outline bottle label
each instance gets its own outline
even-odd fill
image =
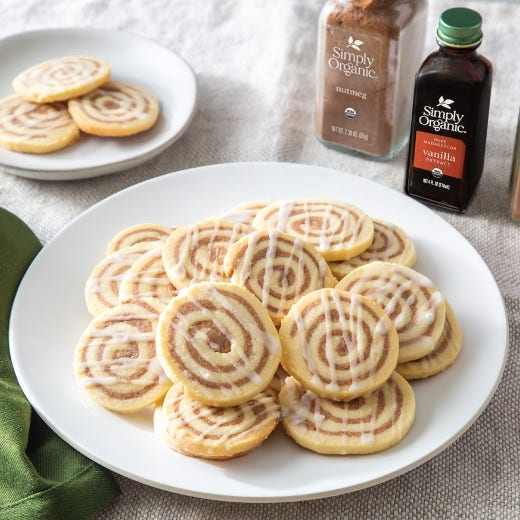
[[[418,106],[414,115],[415,125],[413,152],[412,193],[434,201],[443,202],[456,207],[459,203],[466,156],[467,121],[465,104],[445,95],[438,95],[432,98],[430,96],[422,106]]]
[[[321,134],[324,139],[354,149],[380,155],[386,155],[389,139],[389,130],[383,127],[382,114],[386,92],[384,88],[386,81],[386,72],[382,68],[382,39],[376,36],[347,28],[338,29],[328,34],[323,65],[323,93],[324,103]]]
[[[434,177],[438,179],[447,176],[461,179],[463,174],[463,170],[466,147],[465,143],[460,139],[445,136],[421,131],[417,131],[416,134],[413,167],[431,172]]]
[[[353,35],[352,33],[342,42],[337,42],[339,45],[333,45],[328,58],[327,63],[328,68],[332,70],[338,70],[348,78],[365,78],[368,80],[374,80],[378,79],[378,72],[376,68],[380,63],[375,63],[376,59],[380,53],[380,39],[364,35]]]

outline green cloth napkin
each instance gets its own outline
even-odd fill
[[[10,520],[81,519],[89,517],[115,499],[120,493],[118,486],[110,473],[76,451],[53,432],[32,409],[19,386],[10,360],[8,340],[8,326],[12,303],[22,276],[41,246],[37,238],[19,218],[0,207],[0,520]]]

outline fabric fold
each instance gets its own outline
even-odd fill
[[[0,520],[65,519],[78,519],[87,518],[114,500],[120,492],[116,482],[109,472],[75,450],[52,431],[32,409],[18,384],[10,358],[8,333],[11,308],[18,286],[27,268],[42,246],[32,231],[16,216],[0,207],[0,469]]]

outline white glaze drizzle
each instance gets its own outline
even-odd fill
[[[265,259],[264,277],[262,287],[262,296],[261,300],[263,305],[267,306],[269,302],[270,288],[270,283],[274,267],[275,257],[276,259],[277,244],[279,236],[279,230],[274,229],[268,231],[268,246]]]
[[[331,321],[328,297],[322,290],[320,297],[324,315],[325,341],[325,354],[328,366],[328,374],[330,377],[330,382],[326,385],[329,390],[335,391],[339,388],[337,380],[335,357],[332,345]]]
[[[284,232],[287,230],[287,226],[290,215],[291,215],[294,204],[292,201],[284,201],[279,204],[276,226],[274,227],[279,230]]]

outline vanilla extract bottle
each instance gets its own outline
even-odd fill
[[[405,193],[429,204],[459,212],[464,212],[479,182],[483,171],[492,77],[492,64],[475,51],[482,41],[482,18],[478,12],[466,8],[454,8],[444,11],[440,16],[437,34],[438,50],[427,57],[416,75],[412,113],[412,120],[405,183]]]

